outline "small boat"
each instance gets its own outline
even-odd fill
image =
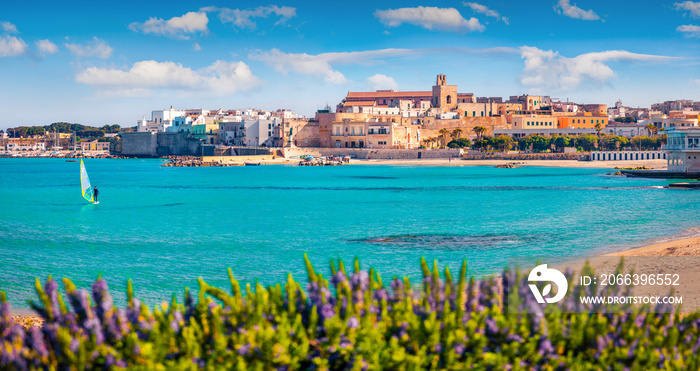
[[[244,165],[247,166],[260,166],[260,163],[256,163],[244,162]]]
[[[66,160],[66,162],[78,162],[78,160]]]

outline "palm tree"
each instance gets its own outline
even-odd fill
[[[602,124],[598,123],[596,123],[594,127],[594,128],[597,132],[597,136],[600,137],[600,134],[603,129]]]
[[[649,133],[650,136],[654,136],[657,134],[658,130],[658,129],[655,125],[651,124],[646,124],[645,127]]]
[[[484,127],[480,126],[476,126],[472,129],[477,136],[477,141],[482,139],[481,138],[482,134],[488,130]]]
[[[442,139],[443,144],[442,145],[444,148],[446,145],[446,140],[448,133],[449,135],[449,130],[448,130],[444,128],[438,131],[440,134],[440,136]]]
[[[452,135],[453,139],[460,139],[462,134],[463,130],[459,128],[457,128],[452,131]]]

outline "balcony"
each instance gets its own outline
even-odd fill
[[[687,146],[684,144],[678,144],[674,145],[665,145],[661,146],[661,150],[666,151],[681,151],[700,152],[700,145],[695,144],[691,144]]]
[[[365,137],[365,134],[363,133],[357,134],[349,133],[345,133],[343,134],[333,134],[330,136],[335,137]]]

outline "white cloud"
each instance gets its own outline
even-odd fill
[[[700,88],[700,79],[690,79],[690,83],[693,85],[699,86]]]
[[[253,30],[257,29],[257,25],[252,18],[267,18],[273,14],[281,18],[273,25],[284,25],[290,19],[296,16],[296,8],[284,6],[283,7],[273,5],[269,6],[262,6],[252,9],[236,9],[209,7],[200,9],[204,11],[219,12],[219,18],[222,23],[231,23],[237,28]]]
[[[147,60],[135,63],[129,70],[122,69],[90,67],[79,72],[75,78],[76,82],[101,88],[111,94],[115,92],[124,92],[133,96],[137,94],[143,95],[150,89],[169,89],[203,91],[218,94],[226,94],[253,89],[260,84],[259,79],[253,75],[249,67],[244,62],[233,62],[217,61],[207,67],[197,70],[192,69],[173,62],[159,62],[152,60]]]
[[[682,25],[677,27],[677,32],[682,32],[686,38],[700,38],[700,26],[696,25]]]
[[[153,34],[166,36],[178,39],[190,39],[189,35],[198,32],[206,34],[208,31],[208,17],[206,12],[189,12],[179,17],[174,17],[168,20],[153,17],[142,23],[136,22],[130,24],[129,29],[136,32],[142,32],[146,34],[152,33]]]
[[[100,90],[95,94],[95,98],[99,99],[110,98],[145,98],[153,96],[151,90],[143,88],[115,88],[117,89],[104,90]]]
[[[574,89],[586,82],[606,83],[615,76],[615,72],[605,63],[617,61],[656,62],[670,61],[678,58],[671,57],[632,53],[624,50],[615,50],[582,54],[572,58],[567,58],[552,50],[545,51],[535,47],[523,46],[521,50],[521,56],[525,64],[520,80],[523,85],[535,88],[545,88],[565,91]]]
[[[109,58],[113,50],[105,41],[98,38],[94,36],[93,40],[85,44],[70,44],[66,43],[65,45],[72,53],[78,57],[97,57],[103,59]]]
[[[571,5],[569,0],[559,0],[555,8],[558,14],[562,14],[568,17],[576,19],[587,20],[598,20],[601,18],[592,10],[585,11],[575,5]]]
[[[3,31],[7,33],[18,33],[18,31],[16,25],[6,21],[2,21],[4,22],[0,22],[0,29],[1,27]]]
[[[48,40],[36,40],[35,44],[39,51],[41,55],[45,55],[44,56],[52,54],[58,52],[58,48],[55,44]]]
[[[193,50],[197,51],[201,51],[202,50],[201,46],[198,43],[194,43],[192,47],[193,49]]]
[[[674,4],[677,11],[678,10],[685,10],[690,12],[692,16],[696,17],[700,17],[700,2],[686,1],[683,2]]]
[[[26,51],[27,47],[26,43],[22,39],[12,36],[0,35],[0,57],[11,57],[23,55]]]
[[[317,55],[309,55],[305,53],[285,53],[275,48],[267,52],[256,51],[250,54],[250,58],[260,60],[273,67],[277,70],[286,74],[289,69],[297,73],[321,78],[327,82],[338,84],[344,83],[347,81],[344,75],[331,67],[331,63],[337,59],[332,55],[338,53],[325,53]]]
[[[386,90],[389,89],[398,90],[398,85],[395,80],[391,77],[381,74],[376,74],[366,79],[369,85],[371,90],[378,90],[382,89]]]
[[[463,17],[456,8],[449,8],[427,7],[419,6],[414,8],[405,8],[382,10],[375,11],[374,16],[379,19],[381,23],[388,27],[397,27],[405,23],[411,24],[425,28],[429,30],[436,30],[463,33],[471,31],[482,31],[486,28],[474,17],[467,20]]]
[[[470,2],[463,2],[464,6],[468,6],[475,12],[483,14],[490,17],[496,18],[497,20],[501,20],[508,25],[509,23],[508,18],[502,16],[497,12],[491,9],[484,5],[478,3]]]
[[[353,52],[342,52],[324,53],[316,55],[311,55],[304,53],[286,53],[274,48],[267,52],[259,51],[254,51],[249,54],[249,59],[260,60],[284,74],[290,71],[297,73],[322,79],[328,83],[341,84],[348,81],[342,73],[334,69],[334,66],[343,65],[370,65],[381,63],[384,58],[409,57],[414,57],[427,54],[448,53],[453,54],[457,53],[489,55],[518,54],[518,49],[503,47],[483,49],[457,48],[396,49],[387,49]]]

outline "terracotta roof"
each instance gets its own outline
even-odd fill
[[[362,98],[367,99],[390,98],[398,98],[421,97],[432,97],[432,91],[408,91],[404,92],[384,91],[380,91],[378,92],[348,92],[346,99],[355,99]]]

